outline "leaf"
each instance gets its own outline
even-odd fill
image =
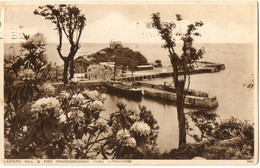
[[[45,121],[43,124],[43,131],[45,136],[48,140],[52,140],[53,137],[51,128],[48,121]]]
[[[29,134],[27,135],[32,136],[33,136],[36,130],[36,123],[33,123],[29,129]]]

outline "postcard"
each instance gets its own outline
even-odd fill
[[[0,153],[1,163],[5,165],[206,165],[251,165],[258,164],[258,18],[257,1],[113,1],[12,1],[1,1],[0,6],[0,40],[1,82],[0,109],[1,113],[0,140],[1,148]]]

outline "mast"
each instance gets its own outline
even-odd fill
[[[132,70],[131,75],[131,85],[133,85],[133,70],[134,72],[133,67],[133,54],[131,57],[131,72]]]
[[[114,72],[114,81],[115,83],[116,73],[116,52],[114,52],[115,54],[115,59]]]
[[[123,77],[124,65],[124,54],[122,54],[123,56],[122,66],[121,73],[122,73],[121,77],[121,81],[123,84]]]

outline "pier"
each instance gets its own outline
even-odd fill
[[[144,93],[144,96],[150,97],[154,99],[161,99],[174,104],[177,100],[177,96],[174,88],[165,85],[161,85],[153,84],[142,82],[137,82],[139,86],[141,86]],[[208,93],[191,89],[187,90],[186,91],[186,96],[184,102],[185,106],[195,108],[205,108],[210,109],[214,108],[218,106],[218,102],[216,96],[210,96]]]
[[[131,72],[126,73],[121,79],[125,80],[126,81],[138,81],[154,79],[168,77],[173,75],[172,67],[170,66],[162,68],[155,68],[152,70],[145,71],[139,72],[135,72],[132,77]],[[204,61],[200,61],[202,62],[197,62],[198,65],[197,66],[191,73],[192,74],[211,73],[218,72],[226,68],[224,64],[213,63]],[[180,75],[184,74],[182,73],[184,72],[180,71]]]

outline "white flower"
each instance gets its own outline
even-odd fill
[[[79,104],[86,103],[86,100],[84,96],[80,93],[79,94],[75,94],[72,96],[71,103],[74,104]]]
[[[79,122],[85,119],[84,116],[84,112],[80,110],[76,109],[77,110],[74,110],[69,113],[69,117],[73,119],[77,122]]]
[[[9,155],[10,154],[12,149],[12,145],[11,144],[7,138],[4,138],[4,150],[7,155]]]
[[[80,117],[84,117],[84,112],[80,110],[77,110],[77,115]]]
[[[33,70],[31,69],[24,69],[20,71],[19,74],[20,78],[23,80],[33,80],[35,78],[35,74]]]
[[[101,101],[97,101],[97,100],[92,103],[92,108],[98,110],[102,110],[103,108],[103,103]]]
[[[97,125],[106,126],[107,123],[105,119],[101,118],[100,118],[96,121]]]
[[[53,95],[55,93],[55,89],[52,85],[52,84],[43,83],[45,84],[42,86],[42,89],[45,93]]]
[[[23,126],[23,132],[26,132],[27,130],[27,126]]]
[[[88,139],[88,137],[84,134],[82,137],[82,139],[74,139],[72,144],[77,148],[84,147],[82,148],[86,147]]]
[[[100,128],[106,128],[107,124],[107,121],[105,119],[101,118],[99,118],[96,122],[96,123],[99,129]]]
[[[100,98],[103,102],[106,98],[106,94],[102,93],[100,96]]]
[[[75,99],[80,101],[85,99],[85,97],[80,93],[78,94],[74,94],[72,97],[72,99]]]
[[[143,122],[143,121],[139,122],[135,122],[131,127],[130,130],[140,135],[140,136],[144,135],[145,136],[149,135],[150,131],[151,130],[149,125],[148,124]]]
[[[63,114],[59,116],[60,122],[65,122],[66,120],[66,116],[67,115]]]
[[[82,93],[84,94],[90,98],[90,99],[94,100],[98,100],[100,95],[98,92],[98,91],[95,90],[93,91],[86,90]]]
[[[124,129],[122,129],[118,131],[116,135],[116,137],[120,144],[124,146],[128,146],[132,147],[136,146],[136,140],[132,137],[131,136],[128,130]]]
[[[46,97],[48,98],[42,98],[38,100],[33,104],[31,108],[32,108],[31,111],[34,112],[44,112],[45,110],[49,110],[53,109],[58,112],[59,107],[60,109],[60,104],[58,100],[56,98],[50,97]]]
[[[67,99],[71,96],[70,93],[66,92],[67,91],[63,91],[57,96],[59,97]]]
[[[132,137],[130,137],[127,142],[128,146],[132,147],[136,146],[136,140]]]
[[[74,139],[72,144],[77,148],[84,147],[87,145],[82,139]]]

